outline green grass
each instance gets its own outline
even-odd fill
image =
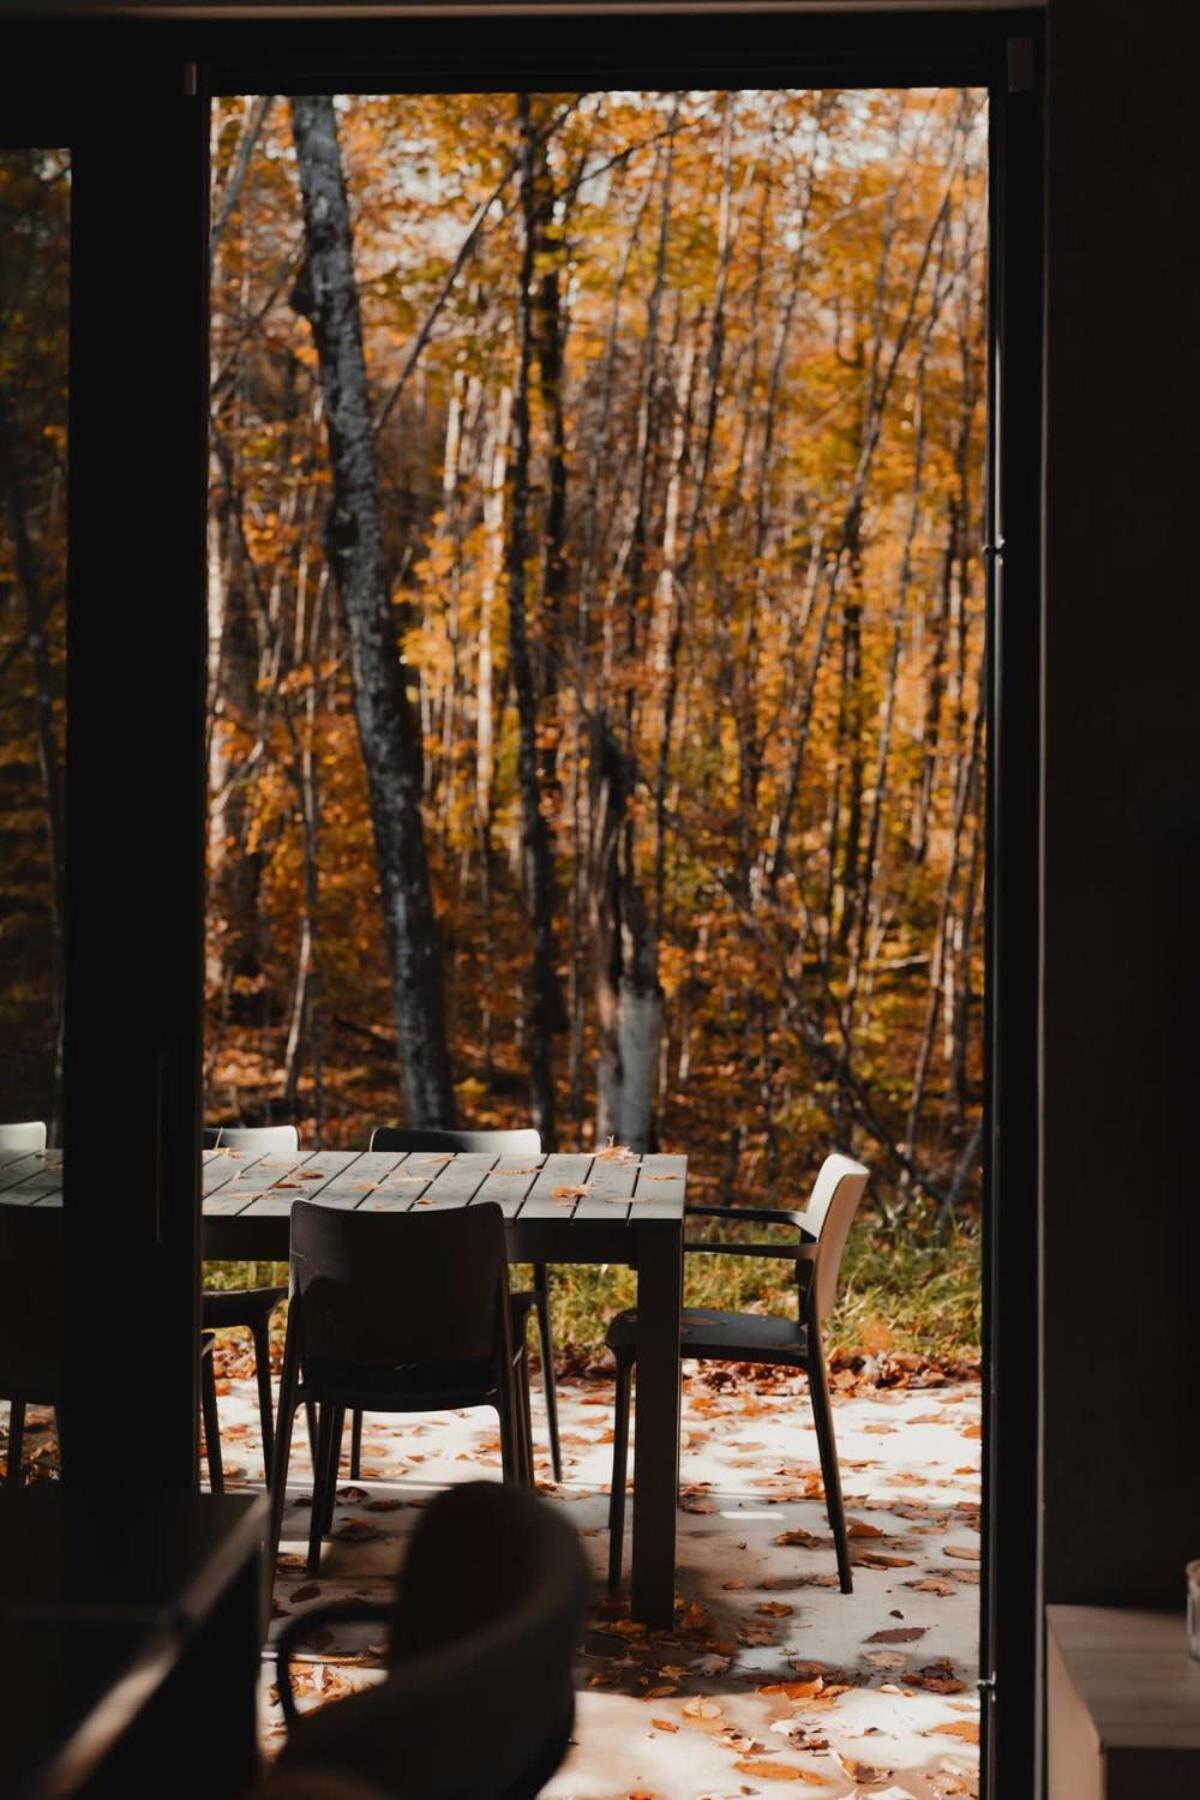
[[[913,1232],[889,1235],[870,1219],[854,1230],[844,1255],[838,1303],[826,1337],[830,1350],[850,1353],[902,1352],[937,1361],[957,1362],[978,1357],[981,1323],[979,1240],[976,1230],[960,1227],[946,1244],[925,1241]],[[625,1267],[556,1266],[551,1277],[556,1343],[573,1361],[588,1362],[602,1357],[606,1326],[616,1311],[635,1302],[635,1274]],[[705,1255],[686,1259],[685,1304],[794,1314],[795,1298],[791,1263],[758,1258]],[[214,1288],[287,1282],[283,1263],[225,1263],[206,1264],[206,1283]],[[514,1269],[514,1285],[526,1280],[526,1272]]]

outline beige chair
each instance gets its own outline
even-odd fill
[[[805,1211],[735,1207],[688,1207],[688,1217],[704,1216],[733,1221],[786,1226],[799,1233],[793,1244],[690,1239],[684,1246],[691,1253],[751,1255],[795,1262],[799,1311],[794,1319],[701,1309],[684,1309],[681,1315],[681,1355],[688,1358],[779,1365],[803,1370],[808,1377],[829,1519],[834,1536],[842,1593],[852,1592],[852,1577],[821,1326],[833,1307],[844,1246],[869,1177],[866,1167],[837,1152],[825,1158]],[[610,1516],[610,1586],[619,1584],[621,1570],[631,1385],[636,1349],[636,1310],[620,1313],[609,1327],[607,1342],[617,1361],[616,1412]]]

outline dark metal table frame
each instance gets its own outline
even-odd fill
[[[218,1150],[204,1154],[203,1253],[206,1259],[287,1260],[290,1207],[297,1197],[332,1206],[378,1210],[437,1209],[496,1201],[505,1213],[510,1261],[631,1266],[637,1275],[638,1338],[633,1518],[632,1609],[636,1618],[655,1628],[668,1628],[673,1619],[680,1424],[679,1320],[682,1295],[682,1238],[687,1158],[675,1156],[597,1158],[587,1155],[515,1156],[325,1152],[240,1157]],[[0,1204],[61,1204],[63,1157],[54,1151],[22,1157],[0,1155]],[[122,1202],[119,1161],[106,1204]],[[558,1189],[587,1189],[581,1194],[554,1197]]]

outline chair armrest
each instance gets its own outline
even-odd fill
[[[715,1254],[734,1256],[748,1256],[792,1262],[812,1262],[815,1252],[815,1244],[786,1244],[738,1241],[720,1239],[700,1240],[684,1239],[684,1249],[686,1253]]]
[[[298,1716],[290,1678],[290,1663],[300,1643],[316,1629],[339,1623],[389,1623],[393,1612],[393,1603],[349,1600],[309,1609],[291,1619],[280,1634],[276,1645],[277,1681],[280,1703],[286,1727],[290,1731]]]
[[[781,1225],[806,1230],[805,1214],[785,1209],[763,1208],[732,1206],[696,1206],[688,1205],[685,1209],[685,1217],[701,1216],[714,1217],[735,1221]]]
[[[708,1217],[737,1222],[782,1226],[799,1232],[800,1241],[794,1245],[790,1244],[713,1240],[685,1240],[685,1250],[698,1253],[741,1255],[755,1255],[774,1259],[809,1262],[814,1259],[818,1239],[808,1230],[805,1214],[783,1209],[718,1206],[685,1207],[685,1217]]]

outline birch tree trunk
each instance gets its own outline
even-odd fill
[[[373,423],[352,251],[352,237],[333,101],[329,96],[297,96],[291,103],[307,248],[306,268],[293,301],[309,318],[318,355],[333,479],[328,549],[347,625],[358,731],[364,759],[387,943],[406,1119],[413,1127],[453,1125],[455,1108],[445,1024],[441,961],[420,807],[422,759],[418,727],[406,690],[406,670],[397,646],[386,563]]]
[[[538,749],[538,705],[529,640],[527,598],[529,549],[530,379],[533,350],[532,287],[536,233],[535,149],[528,94],[517,96],[519,134],[521,143],[520,190],[524,228],[517,300],[517,365],[512,404],[513,440],[511,507],[506,558],[508,596],[510,661],[518,715],[518,763],[522,810],[522,858],[525,893],[533,939],[531,998],[528,1016],[528,1043],[533,1121],[547,1150],[555,1147],[555,1103],[550,1042],[559,1014],[553,925],[554,889],[548,828],[541,801]]]

